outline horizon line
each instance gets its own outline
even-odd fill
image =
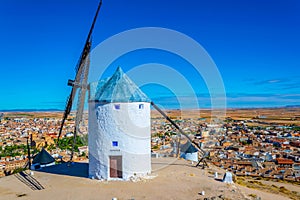
[[[235,109],[270,109],[295,108],[300,108],[300,105],[287,105],[283,106],[269,106],[271,107],[265,106],[247,106],[235,107],[217,108],[210,108],[206,107],[198,108],[167,108],[163,110],[202,110],[200,109],[207,110],[219,110],[226,109],[224,110]],[[41,112],[64,112],[64,109],[47,108],[41,109],[37,109],[25,108],[23,109],[0,109],[0,112]],[[72,112],[76,112],[76,109],[72,109],[71,113]],[[88,112],[88,109],[85,109],[84,112]],[[152,108],[151,110],[153,110]]]

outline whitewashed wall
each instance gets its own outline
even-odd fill
[[[181,153],[181,157],[187,160],[198,162],[198,152],[193,152],[195,153]]]
[[[127,180],[134,175],[145,175],[151,173],[151,160],[150,127],[150,103],[141,102],[125,103],[111,103],[105,104],[90,102],[89,105],[89,176],[99,179],[109,179],[109,156],[116,155],[121,155],[122,159],[123,179]],[[118,141],[118,147],[112,147],[112,141]],[[120,104],[120,109],[118,110],[114,108],[116,104]],[[139,109],[139,104],[144,104],[144,109]]]

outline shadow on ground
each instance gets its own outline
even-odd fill
[[[46,167],[36,170],[36,171],[48,173],[62,175],[73,176],[78,177],[82,177],[87,178],[88,176],[88,163],[82,163],[75,162],[71,163],[64,163]]]
[[[45,188],[36,180],[36,179],[26,172],[24,171],[25,172],[21,172],[14,175],[17,179],[26,185],[33,190],[41,190]]]

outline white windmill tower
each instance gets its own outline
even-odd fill
[[[150,107],[150,100],[129,78],[119,67],[110,79],[90,84],[89,109],[89,176],[99,179],[104,179],[108,180],[117,178],[127,180],[133,176],[143,176],[151,173],[151,164]]]
[[[88,139],[89,147],[89,176],[101,179],[112,179],[117,178],[128,179],[132,176],[138,176],[147,174],[151,172],[151,157],[150,134],[150,104],[183,135],[188,139],[188,141],[200,150],[202,156],[196,166],[203,162],[203,167],[208,165],[205,160],[208,154],[201,147],[185,134],[181,128],[173,121],[132,82],[119,67],[110,79],[100,81],[96,83],[92,83],[88,86],[88,79],[90,60],[89,54],[91,49],[91,37],[98,14],[102,4],[102,0],[100,0],[98,6],[93,22],[77,65],[75,79],[68,81],[68,85],[73,87],[69,96],[68,95],[66,106],[61,123],[58,135],[57,144],[59,144],[59,140],[63,133],[63,129],[66,121],[72,109],[73,102],[77,93],[78,94],[74,132],[70,162],[73,162],[73,157],[75,149],[77,134],[82,132],[79,127],[83,122],[82,116],[83,116],[85,98],[87,90],[89,89],[89,135]]]

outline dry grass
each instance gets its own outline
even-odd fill
[[[300,199],[300,194],[296,191],[291,191],[284,187],[283,186],[279,187],[274,184],[270,185],[264,184],[262,182],[255,180],[242,177],[237,177],[236,183],[242,186],[243,186],[254,189],[265,191],[273,193],[282,195],[290,198],[295,200]]]
[[[249,194],[248,196],[252,197],[253,198],[257,198],[257,195],[255,194]]]
[[[298,181],[290,181],[278,179],[270,178],[260,177],[254,178],[256,180],[259,180],[273,182],[277,183],[275,182],[289,184],[300,186],[300,182]]]

